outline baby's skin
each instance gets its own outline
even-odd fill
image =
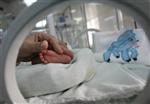
[[[61,45],[61,48],[64,50],[66,50],[68,51],[64,51],[64,53],[63,54],[59,54],[52,50],[49,50],[48,47],[48,42],[47,41],[43,41],[41,45],[42,49],[43,50],[39,53],[39,57],[42,63],[46,64],[51,63],[58,63],[69,64],[73,58],[73,56],[72,52],[68,50],[67,50],[67,49],[64,45]]]

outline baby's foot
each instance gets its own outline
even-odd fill
[[[39,55],[41,60],[44,64],[51,63],[58,63],[69,64],[71,61],[71,57],[67,55],[63,54],[58,54],[55,52],[51,50],[43,50]]]

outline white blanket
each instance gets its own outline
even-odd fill
[[[55,104],[67,104],[67,102],[80,100],[83,101],[100,101],[104,99],[123,98],[127,98],[132,96],[136,94],[142,90],[145,85],[146,79],[148,75],[148,74],[144,73],[140,73],[139,74],[140,70],[148,73],[150,68],[143,65],[135,64],[125,64],[125,65],[117,63],[100,63],[96,61],[98,55],[94,55],[90,50],[86,49],[82,49],[82,50],[77,51],[76,58],[77,58],[75,62],[73,64],[69,65],[59,64],[37,65],[30,67],[32,66],[25,66],[27,67],[22,66],[18,67],[17,76],[17,80],[22,93],[26,97],[28,97],[42,95],[44,96],[35,97],[28,99],[31,104],[48,104],[46,103]],[[138,70],[135,73],[131,70]],[[44,94],[50,94],[46,96]]]
[[[55,93],[72,87],[79,84],[80,83],[91,79],[95,74],[95,60],[93,55],[91,51],[87,49],[86,49],[79,51],[75,56],[76,58],[74,63],[70,64],[48,64],[46,65],[22,66],[17,67],[17,71],[16,73],[17,77],[17,81],[20,89],[23,95],[26,97],[36,96],[46,94]]]
[[[141,70],[148,72],[150,71],[150,68],[146,66],[138,64],[127,64],[123,65],[118,63],[99,63],[95,62],[96,68],[96,74],[93,79],[87,82],[83,82],[82,84],[72,87],[72,88],[65,91],[54,94],[51,94],[46,96],[36,97],[28,99],[31,104],[48,104],[46,103],[55,104],[68,104],[66,103],[71,104],[68,102],[74,102],[74,104],[78,103],[76,102],[82,102],[81,104],[84,102],[92,101],[106,101],[110,99],[116,99],[123,98],[127,98],[137,94],[142,90],[145,85],[146,79],[148,75],[149,74],[143,73],[142,77],[143,76],[145,76],[145,78],[141,77],[138,73],[140,68],[141,72],[143,71]],[[137,70],[135,74],[133,70]],[[89,103],[85,103],[87,104],[91,104],[91,102]],[[139,69],[136,68],[139,67]],[[103,103],[105,104],[107,104],[107,103]],[[101,103],[102,104],[103,104],[102,102]]]

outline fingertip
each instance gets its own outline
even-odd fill
[[[69,64],[71,62],[72,58],[68,56],[67,59],[67,64]]]
[[[61,46],[56,44],[54,48],[55,51],[60,54],[63,54],[63,50]]]
[[[58,53],[56,54],[62,55],[63,53],[63,51],[62,50],[58,50],[54,52]]]
[[[71,51],[67,48],[62,46],[62,47],[64,54],[65,54],[71,57],[72,59],[73,57],[73,52]]]
[[[74,57],[73,52],[70,56],[72,60]]]
[[[63,54],[63,51],[60,47],[58,50],[58,53]]]

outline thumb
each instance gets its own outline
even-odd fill
[[[33,52],[41,52],[41,50],[45,50],[48,49],[48,42],[45,40],[41,42],[35,42],[33,45]]]
[[[50,43],[52,46],[54,50],[55,51],[60,54],[64,53],[63,52],[63,51],[60,44],[59,43],[54,37],[50,42]]]
[[[41,42],[34,42],[31,47],[32,47],[31,51],[34,53],[38,53],[41,52],[42,48],[41,44],[43,43]]]

